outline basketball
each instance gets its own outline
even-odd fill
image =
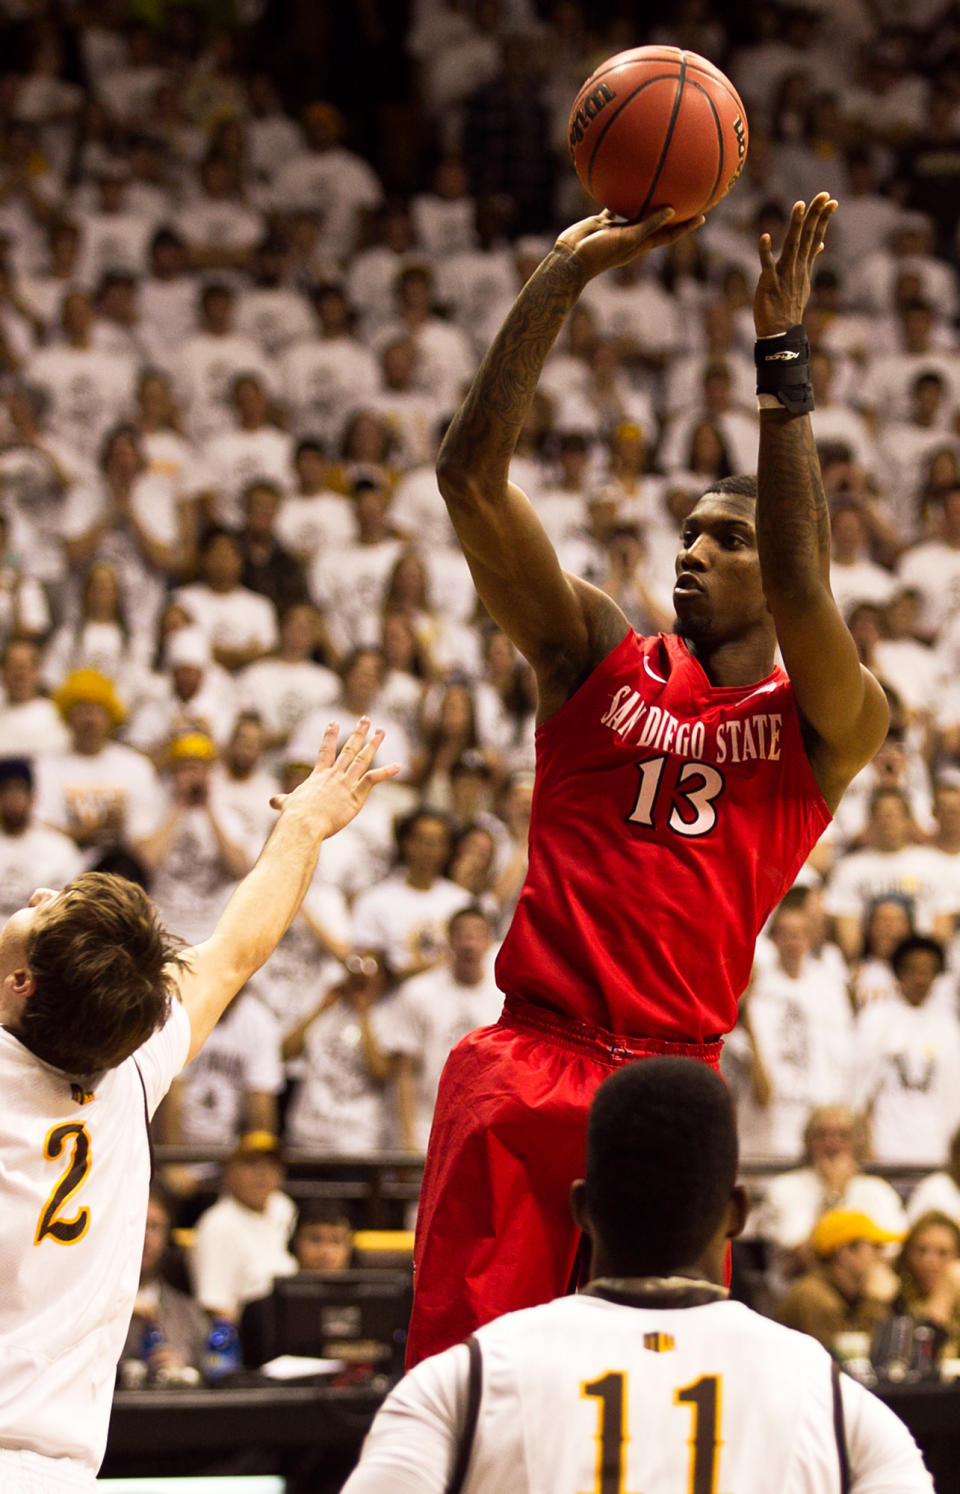
[[[748,143],[747,118],[741,99],[728,78],[715,65],[696,53],[669,46],[643,46],[618,53],[601,64],[585,82],[574,101],[569,119],[569,146],[575,169],[587,194],[619,216],[634,220],[669,204],[679,220],[686,220],[709,210],[731,189],[744,165]]]

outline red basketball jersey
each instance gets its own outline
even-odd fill
[[[736,1021],[737,1001],[750,976],[756,936],[770,912],[788,888],[831,817],[807,760],[793,690],[783,669],[751,685],[716,688],[678,636],[642,638],[631,631],[560,710],[539,727],[528,875],[497,963],[498,983],[507,992],[622,1034],[693,1040],[728,1032]]]

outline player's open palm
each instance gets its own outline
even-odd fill
[[[619,222],[613,213],[606,209],[571,226],[558,237],[556,246],[569,252],[587,281],[605,270],[623,265],[655,248],[666,247],[704,222],[703,216],[681,222],[675,221],[672,208],[662,208],[637,221],[629,223]]]
[[[289,794],[276,796],[271,801],[271,806],[287,813],[295,809],[308,817],[313,831],[319,838],[327,838],[341,829],[355,817],[376,785],[395,776],[400,770],[399,763],[375,768],[372,763],[385,734],[379,728],[368,738],[370,719],[362,716],[338,754],[337,745],[339,729],[335,722],[327,726],[315,766],[308,777]]]
[[[754,300],[754,317],[757,336],[762,337],[782,333],[801,322],[810,293],[812,265],[823,248],[827,226],[838,205],[827,192],[817,194],[808,207],[802,202],[794,203],[780,256],[775,259],[770,234],[762,234],[759,243],[761,269]]]

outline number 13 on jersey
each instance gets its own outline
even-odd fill
[[[697,838],[708,834],[716,824],[717,812],[714,803],[724,788],[724,776],[711,765],[696,761],[685,761],[680,764],[671,786],[664,782],[664,771],[669,759],[664,755],[642,761],[635,764],[640,777],[634,804],[626,818],[628,822],[655,829],[664,821],[671,832],[686,838]]]
[[[626,1447],[629,1441],[626,1416],[627,1374],[623,1371],[612,1371],[581,1387],[581,1395],[599,1400],[598,1412],[596,1478],[593,1489],[581,1494],[644,1494],[641,1490],[627,1491],[624,1484]],[[674,1391],[673,1400],[677,1407],[689,1407],[692,1415],[688,1445],[690,1449],[687,1486],[669,1494],[717,1494],[717,1457],[720,1444],[720,1376],[708,1375]],[[674,1434],[671,1425],[659,1423],[649,1431],[654,1439],[670,1438]]]

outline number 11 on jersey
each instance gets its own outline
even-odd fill
[[[593,1489],[582,1494],[629,1494],[625,1487],[625,1449],[629,1440],[626,1421],[627,1374],[623,1371],[612,1371],[595,1380],[581,1385],[581,1395],[599,1400],[598,1415],[596,1477]],[[690,1385],[676,1389],[673,1397],[675,1405],[691,1407],[692,1427],[688,1443],[691,1449],[687,1489],[675,1494],[716,1494],[717,1455],[720,1444],[720,1376],[702,1376]],[[652,1434],[657,1437],[670,1436],[670,1427],[658,1425]]]

